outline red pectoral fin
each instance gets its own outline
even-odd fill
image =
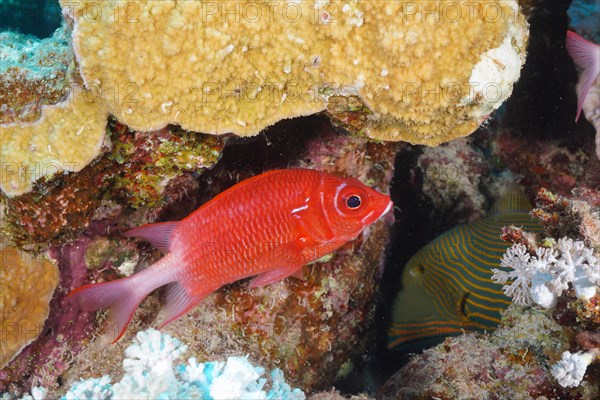
[[[264,254],[257,260],[257,264],[263,272],[255,277],[250,284],[250,288],[260,287],[283,279],[291,275],[301,273],[302,267],[308,262],[305,245],[306,240],[300,238],[295,241],[288,243],[277,245],[271,250]]]
[[[250,289],[267,285],[268,284],[280,281],[290,276],[295,276],[299,273],[302,274],[302,265],[294,265],[290,266],[284,267],[257,275],[251,282],[249,286]]]

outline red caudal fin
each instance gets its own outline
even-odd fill
[[[69,295],[69,300],[73,306],[85,311],[94,311],[106,308],[110,308],[105,337],[113,343],[120,339],[138,306],[147,295],[157,288],[173,281],[173,275],[168,271],[173,261],[168,255],[151,266],[129,277],[108,282],[87,285],[74,289]]]
[[[106,338],[113,343],[119,340],[123,334],[133,315],[138,306],[147,293],[136,293],[135,287],[131,286],[131,278],[125,278],[114,281],[87,285],[74,289],[69,295],[70,301],[78,308],[85,311],[94,311],[106,308],[110,308],[109,318],[106,324],[105,332]]]
[[[582,70],[580,81],[578,88],[578,105],[577,109],[576,120],[579,118],[582,108],[584,102],[588,92],[593,83],[600,73],[600,46],[589,41],[574,32],[567,31],[566,44],[567,51],[572,59]]]
[[[135,228],[132,229],[124,233],[124,236],[129,237],[139,237],[151,243],[164,254],[168,253],[170,248],[173,231],[177,226],[179,222],[164,222],[162,223],[150,224]]]

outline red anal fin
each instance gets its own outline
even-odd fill
[[[192,293],[177,281],[167,285],[165,317],[160,325],[159,329],[180,318],[193,308],[209,295],[219,288],[218,287],[210,286],[205,287],[197,291]]]
[[[151,243],[164,254],[168,253],[170,249],[173,233],[179,222],[164,222],[162,223],[150,224],[132,229],[124,233],[124,236],[129,237],[139,237]]]
[[[297,279],[304,281],[305,279],[304,271],[302,267],[296,271],[296,272],[291,275]]]

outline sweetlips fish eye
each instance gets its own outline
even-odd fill
[[[346,204],[348,208],[353,209],[359,208],[362,202],[361,197],[357,195],[350,195],[346,200]]]

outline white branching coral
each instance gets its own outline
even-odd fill
[[[501,261],[501,266],[505,270],[495,269],[491,270],[494,272],[492,279],[498,283],[503,284],[503,290],[506,295],[514,300],[518,304],[531,304],[531,295],[529,290],[534,273],[531,263],[531,257],[527,251],[526,247],[520,244],[516,244],[507,250]],[[505,284],[512,281],[510,285]]]
[[[552,366],[551,371],[552,375],[556,378],[559,384],[564,387],[575,387],[579,386],[585,374],[587,368],[593,361],[596,355],[592,352],[584,352],[572,353],[567,351],[562,354],[562,359],[556,364]]]
[[[125,350],[126,357],[123,363],[125,374],[121,380],[112,385],[110,377],[84,379],[73,384],[62,400],[86,400],[187,399],[227,400],[231,399],[274,400],[305,400],[306,396],[300,389],[292,387],[285,382],[282,370],[272,369],[270,377],[262,378],[265,368],[252,365],[246,357],[230,357],[225,361],[198,363],[195,357],[188,359],[187,364],[174,364],[186,351],[188,347],[168,334],[162,334],[152,328],[137,334],[133,344]],[[22,399],[27,400],[44,400],[47,392],[44,388],[33,388],[32,393]],[[10,400],[11,396],[0,394],[0,400]],[[265,391],[265,385],[271,388]]]
[[[535,303],[545,308],[551,308],[555,306],[558,298],[571,285],[578,297],[587,300],[594,296],[600,283],[600,262],[593,254],[592,250],[586,247],[583,242],[565,238],[559,239],[554,248],[538,248],[535,256],[531,256],[524,245],[517,244],[508,249],[501,262],[502,269],[494,269],[492,279],[498,283],[503,284],[503,290],[506,295],[512,298],[515,303],[525,305]]]

